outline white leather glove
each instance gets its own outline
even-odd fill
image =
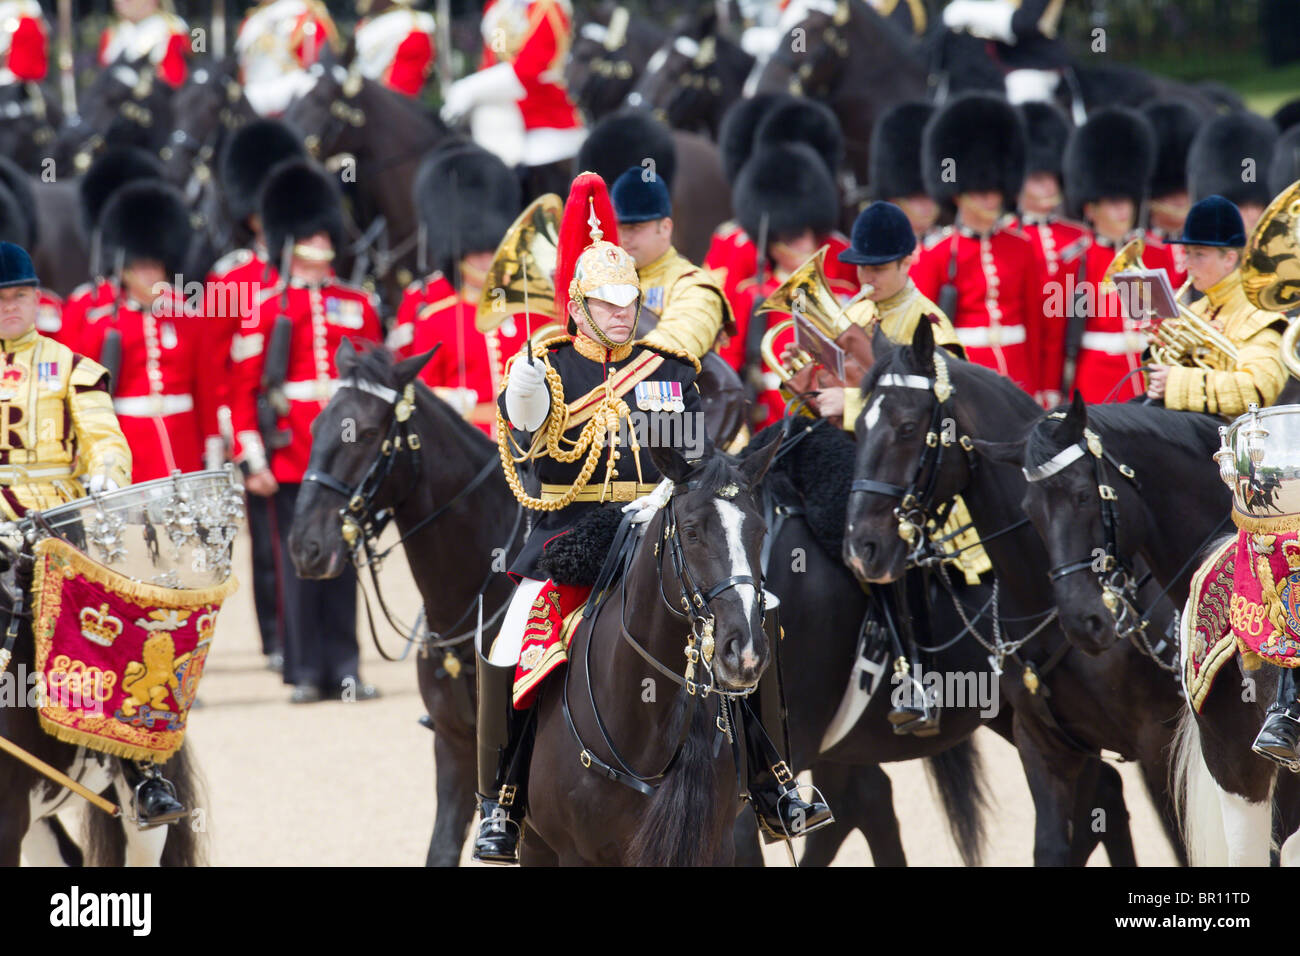
[[[102,493],[117,490],[119,487],[116,482],[104,474],[97,474],[86,478],[86,485],[89,491],[93,493]]]
[[[469,418],[478,403],[478,396],[476,391],[470,388],[452,387],[440,387],[433,388],[436,395],[450,406],[463,418]]]
[[[508,63],[499,63],[484,70],[480,70],[457,81],[444,91],[444,100],[441,112],[442,119],[449,124],[454,124],[469,113],[480,103],[495,102],[516,102],[525,96],[525,91],[516,74],[512,65]]]
[[[996,40],[1009,44],[1016,44],[1016,37],[1011,26],[1016,7],[1007,0],[954,0],[943,10],[943,20],[945,27],[958,32],[967,32],[979,38]]]
[[[221,470],[225,463],[225,443],[220,435],[212,435],[205,439],[203,459],[205,470]]]
[[[634,525],[646,523],[666,504],[673,491],[674,485],[671,479],[664,478],[653,491],[630,502],[622,508],[622,513],[636,512],[630,521]]]
[[[529,432],[537,430],[545,420],[550,409],[550,394],[547,385],[543,366],[531,363],[522,358],[513,363],[505,391],[506,414],[514,426]]]

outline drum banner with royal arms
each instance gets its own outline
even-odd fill
[[[217,586],[197,589],[168,588],[135,581],[96,563],[60,537],[37,541],[33,588],[36,665],[45,685],[39,713],[42,729],[61,740],[125,758],[164,762],[181,747],[189,709],[193,705],[221,604],[238,586],[233,576]]]

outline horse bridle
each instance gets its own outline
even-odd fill
[[[740,585],[755,587],[761,614],[765,612],[763,582],[748,574],[733,575],[702,591],[685,560],[674,502],[682,494],[700,487],[697,481],[677,483],[660,514],[660,526],[654,543],[661,601],[673,616],[690,622],[685,653],[687,664],[681,674],[661,662],[629,632],[626,616],[626,578],[640,535],[629,514],[622,520],[607,560],[593,588],[583,619],[591,618],[584,654],[587,696],[600,735],[618,768],[602,760],[584,743],[570,712],[567,673],[563,688],[562,708],[567,724],[580,748],[579,760],[582,765],[648,796],[677,763],[692,725],[696,703],[711,694],[719,697],[718,731],[737,747],[734,731],[733,699],[751,695],[753,688],[737,691],[718,688],[711,665],[714,654],[714,616],[710,603],[721,594]],[[612,592],[610,586],[616,574],[621,576],[620,637],[649,664],[684,690],[685,696],[678,736],[668,760],[656,774],[638,774],[617,749],[599,712],[591,676],[591,640],[601,608]],[[670,558],[680,594],[676,605],[664,591],[664,556]],[[716,492],[722,498],[733,498],[740,488],[730,483]],[[708,683],[694,681],[697,666],[707,674]]]
[[[377,551],[375,543],[397,511],[420,485],[422,470],[421,442],[411,423],[415,405],[415,384],[409,382],[402,391],[352,375],[340,381],[339,388],[353,388],[386,401],[393,409],[379,452],[355,487],[349,486],[324,470],[308,469],[301,482],[313,482],[342,496],[346,503],[338,512],[342,526],[341,533],[354,567],[368,567],[379,605],[390,625],[401,634],[409,634],[410,629],[397,622],[389,609],[378,580],[378,570],[389,553],[419,531],[436,521],[471,494],[497,469],[497,457],[490,457],[474,476],[455,495],[406,530],[397,541],[382,551]],[[470,617],[496,574],[492,567],[468,606],[448,629],[454,635],[446,638],[429,634],[417,641],[424,647],[444,648],[469,641],[478,630],[478,625],[456,634],[456,629]],[[405,493],[392,506],[376,510],[376,498],[396,467],[399,454],[405,449],[408,454],[413,477]],[[504,602],[481,626],[489,629],[504,614],[509,602]],[[517,535],[523,512],[519,508],[506,545],[507,549]],[[381,647],[371,618],[371,631],[377,651],[387,660],[397,661]]]

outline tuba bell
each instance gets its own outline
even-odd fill
[[[1225,371],[1235,367],[1237,360],[1237,349],[1235,344],[1207,321],[1193,312],[1180,301],[1191,282],[1190,278],[1175,294],[1174,302],[1179,312],[1179,317],[1160,321],[1150,333],[1150,352],[1156,364],[1203,368],[1207,370]],[[1142,260],[1145,244],[1141,237],[1136,237],[1121,247],[1102,278],[1102,289],[1113,289],[1115,276],[1146,268]]]
[[[830,341],[834,342],[852,323],[845,313],[849,305],[871,292],[871,286],[865,286],[849,303],[841,304],[825,276],[823,263],[830,246],[824,245],[799,267],[755,309],[754,316],[775,312],[788,313],[799,316],[811,324]],[[764,334],[760,349],[765,365],[786,383],[795,373],[817,360],[804,350],[796,347],[797,355],[793,363],[783,364],[775,352],[774,342],[778,335],[795,325],[794,317],[776,323]]]
[[[554,302],[554,274],[557,268],[559,227],[564,201],[556,194],[546,194],[537,198],[519,215],[499,244],[487,273],[477,310],[475,324],[479,332],[486,333],[500,327],[508,317],[528,313],[533,319],[533,333],[557,320]]]
[[[1242,266],[1243,291],[1252,305],[1266,311],[1285,313],[1300,306],[1300,211],[1300,181],[1296,181],[1276,196],[1262,214],[1248,241]],[[1297,345],[1300,338],[1300,319],[1293,318],[1282,338],[1280,359],[1293,377],[1300,378],[1300,357],[1297,353]]]

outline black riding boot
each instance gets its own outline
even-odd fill
[[[1297,694],[1296,677],[1292,668],[1281,668],[1275,702],[1270,707],[1265,721],[1252,746],[1254,752],[1295,772],[1300,772],[1300,701]]]
[[[123,760],[123,765],[128,783],[133,789],[137,822],[142,828],[171,824],[187,816],[188,809],[177,800],[174,786],[164,778],[157,765],[151,762]]]
[[[833,815],[828,805],[817,795],[811,803],[800,798],[793,774],[774,741],[787,745],[786,712],[780,678],[779,635],[774,607],[765,616],[764,622],[773,657],[750,698],[737,700],[737,705],[743,724],[746,744],[749,795],[765,842],[801,837],[814,830],[833,822]]]
[[[897,614],[900,601],[906,609],[906,584],[899,582],[880,594],[880,608],[884,612],[886,628],[890,636],[895,656],[891,695],[891,708],[887,717],[897,735],[911,734],[920,737],[935,736],[939,731],[939,708],[928,699],[920,679],[921,671],[920,657],[912,637],[910,614]]]
[[[471,858],[483,863],[515,864],[519,862],[518,848],[526,809],[526,784],[533,739],[532,711],[522,712],[513,708],[513,687],[516,668],[493,666],[480,655],[477,666],[478,706],[477,736],[478,742],[478,786],[482,819]]]

